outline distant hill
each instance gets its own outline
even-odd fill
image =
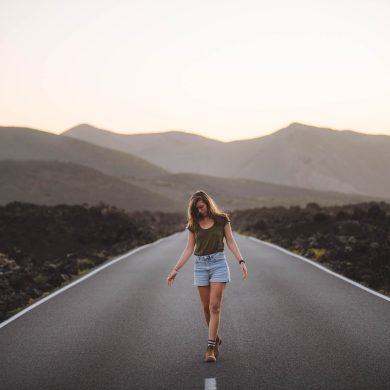
[[[231,176],[218,166],[223,164],[224,159],[221,160],[225,152],[225,143],[198,135],[180,131],[171,131],[154,133],[138,134],[120,134],[109,131],[96,128],[87,124],[82,124],[61,133],[61,136],[69,137],[81,140],[139,156],[144,156],[145,159],[164,168],[173,173],[181,173],[185,172],[219,176],[221,172],[226,176]]]
[[[124,135],[96,128],[87,124],[83,124],[65,131],[60,135],[86,141],[139,156],[174,173],[182,173],[186,172],[232,178],[247,178],[266,182],[319,190],[370,195],[380,197],[388,197],[390,193],[390,172],[387,167],[390,166],[390,137],[383,135],[370,135],[348,130],[340,131],[297,123],[293,123],[286,127],[266,136],[245,140],[226,142],[221,142],[197,135],[179,131],[170,131],[158,133]]]
[[[68,137],[64,137],[42,131],[38,131],[30,128],[10,127],[0,127],[0,160],[56,160],[64,162],[71,162],[96,169],[106,174],[123,179],[152,178],[170,172],[139,157],[107,148],[95,145],[91,143]]]
[[[166,197],[129,183],[102,173],[94,169],[72,163],[67,163],[56,161],[41,161],[37,160],[27,161],[6,161],[0,161],[0,204],[4,205],[13,201],[25,202],[43,205],[49,205],[65,204],[72,205],[86,203],[90,205],[96,205],[102,202],[128,211],[143,210],[149,210],[182,211],[181,204]]]
[[[390,201],[390,197],[377,197],[328,191],[311,190],[303,188],[282,185],[269,183],[248,179],[225,178],[212,176],[188,173],[166,174],[157,178],[144,180],[135,180],[133,183],[150,191],[161,194],[186,206],[190,195],[195,191],[199,189],[204,189],[217,200],[219,206],[227,210],[232,210],[245,209],[265,206],[269,207],[278,206],[286,206],[299,205],[303,207],[308,203],[315,202],[323,206],[351,204],[374,200],[383,200]]]
[[[42,205],[50,205],[64,204],[73,205],[86,203],[90,205],[96,205],[102,202],[128,211],[143,210],[160,210],[166,212],[181,212],[185,214],[190,194],[199,189],[205,189],[218,200],[218,204],[224,209],[229,211],[266,206],[284,206],[299,205],[303,207],[308,203],[313,202],[323,205],[340,205],[359,202],[372,199],[361,196],[322,192],[259,182],[246,179],[228,179],[202,175],[186,174],[177,174],[165,175],[155,179],[139,181],[132,184],[104,174],[94,169],[71,163],[65,163],[57,161],[6,161],[0,161],[0,206],[13,201],[27,202]]]
[[[327,191],[321,191],[270,183],[251,179],[222,177],[190,173],[169,173],[165,170],[132,155],[61,135],[55,135],[31,129],[7,128],[0,128],[0,203],[4,204],[15,200],[40,204],[51,205],[60,203],[71,204],[78,204],[82,203],[95,204],[101,201],[130,211],[137,210],[154,210],[183,212],[187,206],[190,195],[198,189],[204,189],[217,198],[219,206],[228,210],[281,205],[287,206],[296,205],[304,206],[311,201],[324,206],[354,203],[371,200],[390,200],[384,197],[365,196]]]

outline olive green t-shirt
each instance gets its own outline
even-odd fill
[[[224,217],[220,217],[215,219],[213,224],[210,228],[206,229],[201,228],[198,223],[195,222],[194,228],[187,226],[187,228],[195,234],[196,245],[195,247],[194,254],[200,256],[222,251],[224,250],[224,244],[223,240],[224,236],[224,230],[225,226],[230,220],[228,216]]]

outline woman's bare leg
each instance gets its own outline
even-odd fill
[[[219,329],[220,318],[221,308],[221,304],[223,296],[224,289],[227,282],[210,282],[210,298],[209,309],[210,313],[209,328],[208,338],[211,340],[215,340]]]
[[[210,285],[206,286],[198,286],[198,289],[203,308],[205,317],[206,318],[207,326],[209,326],[210,318],[210,311],[209,307],[210,303]]]

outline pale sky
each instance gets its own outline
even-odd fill
[[[390,1],[386,0],[252,0],[195,0],[142,0],[138,1],[98,0],[0,0],[0,126],[25,126],[58,133],[82,123],[121,133],[139,133],[181,130],[225,141],[257,137],[271,133],[294,122],[342,130],[347,129],[373,134],[390,134]]]

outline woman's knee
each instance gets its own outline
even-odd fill
[[[210,302],[209,307],[209,311],[214,314],[218,314],[220,311],[220,302]]]

